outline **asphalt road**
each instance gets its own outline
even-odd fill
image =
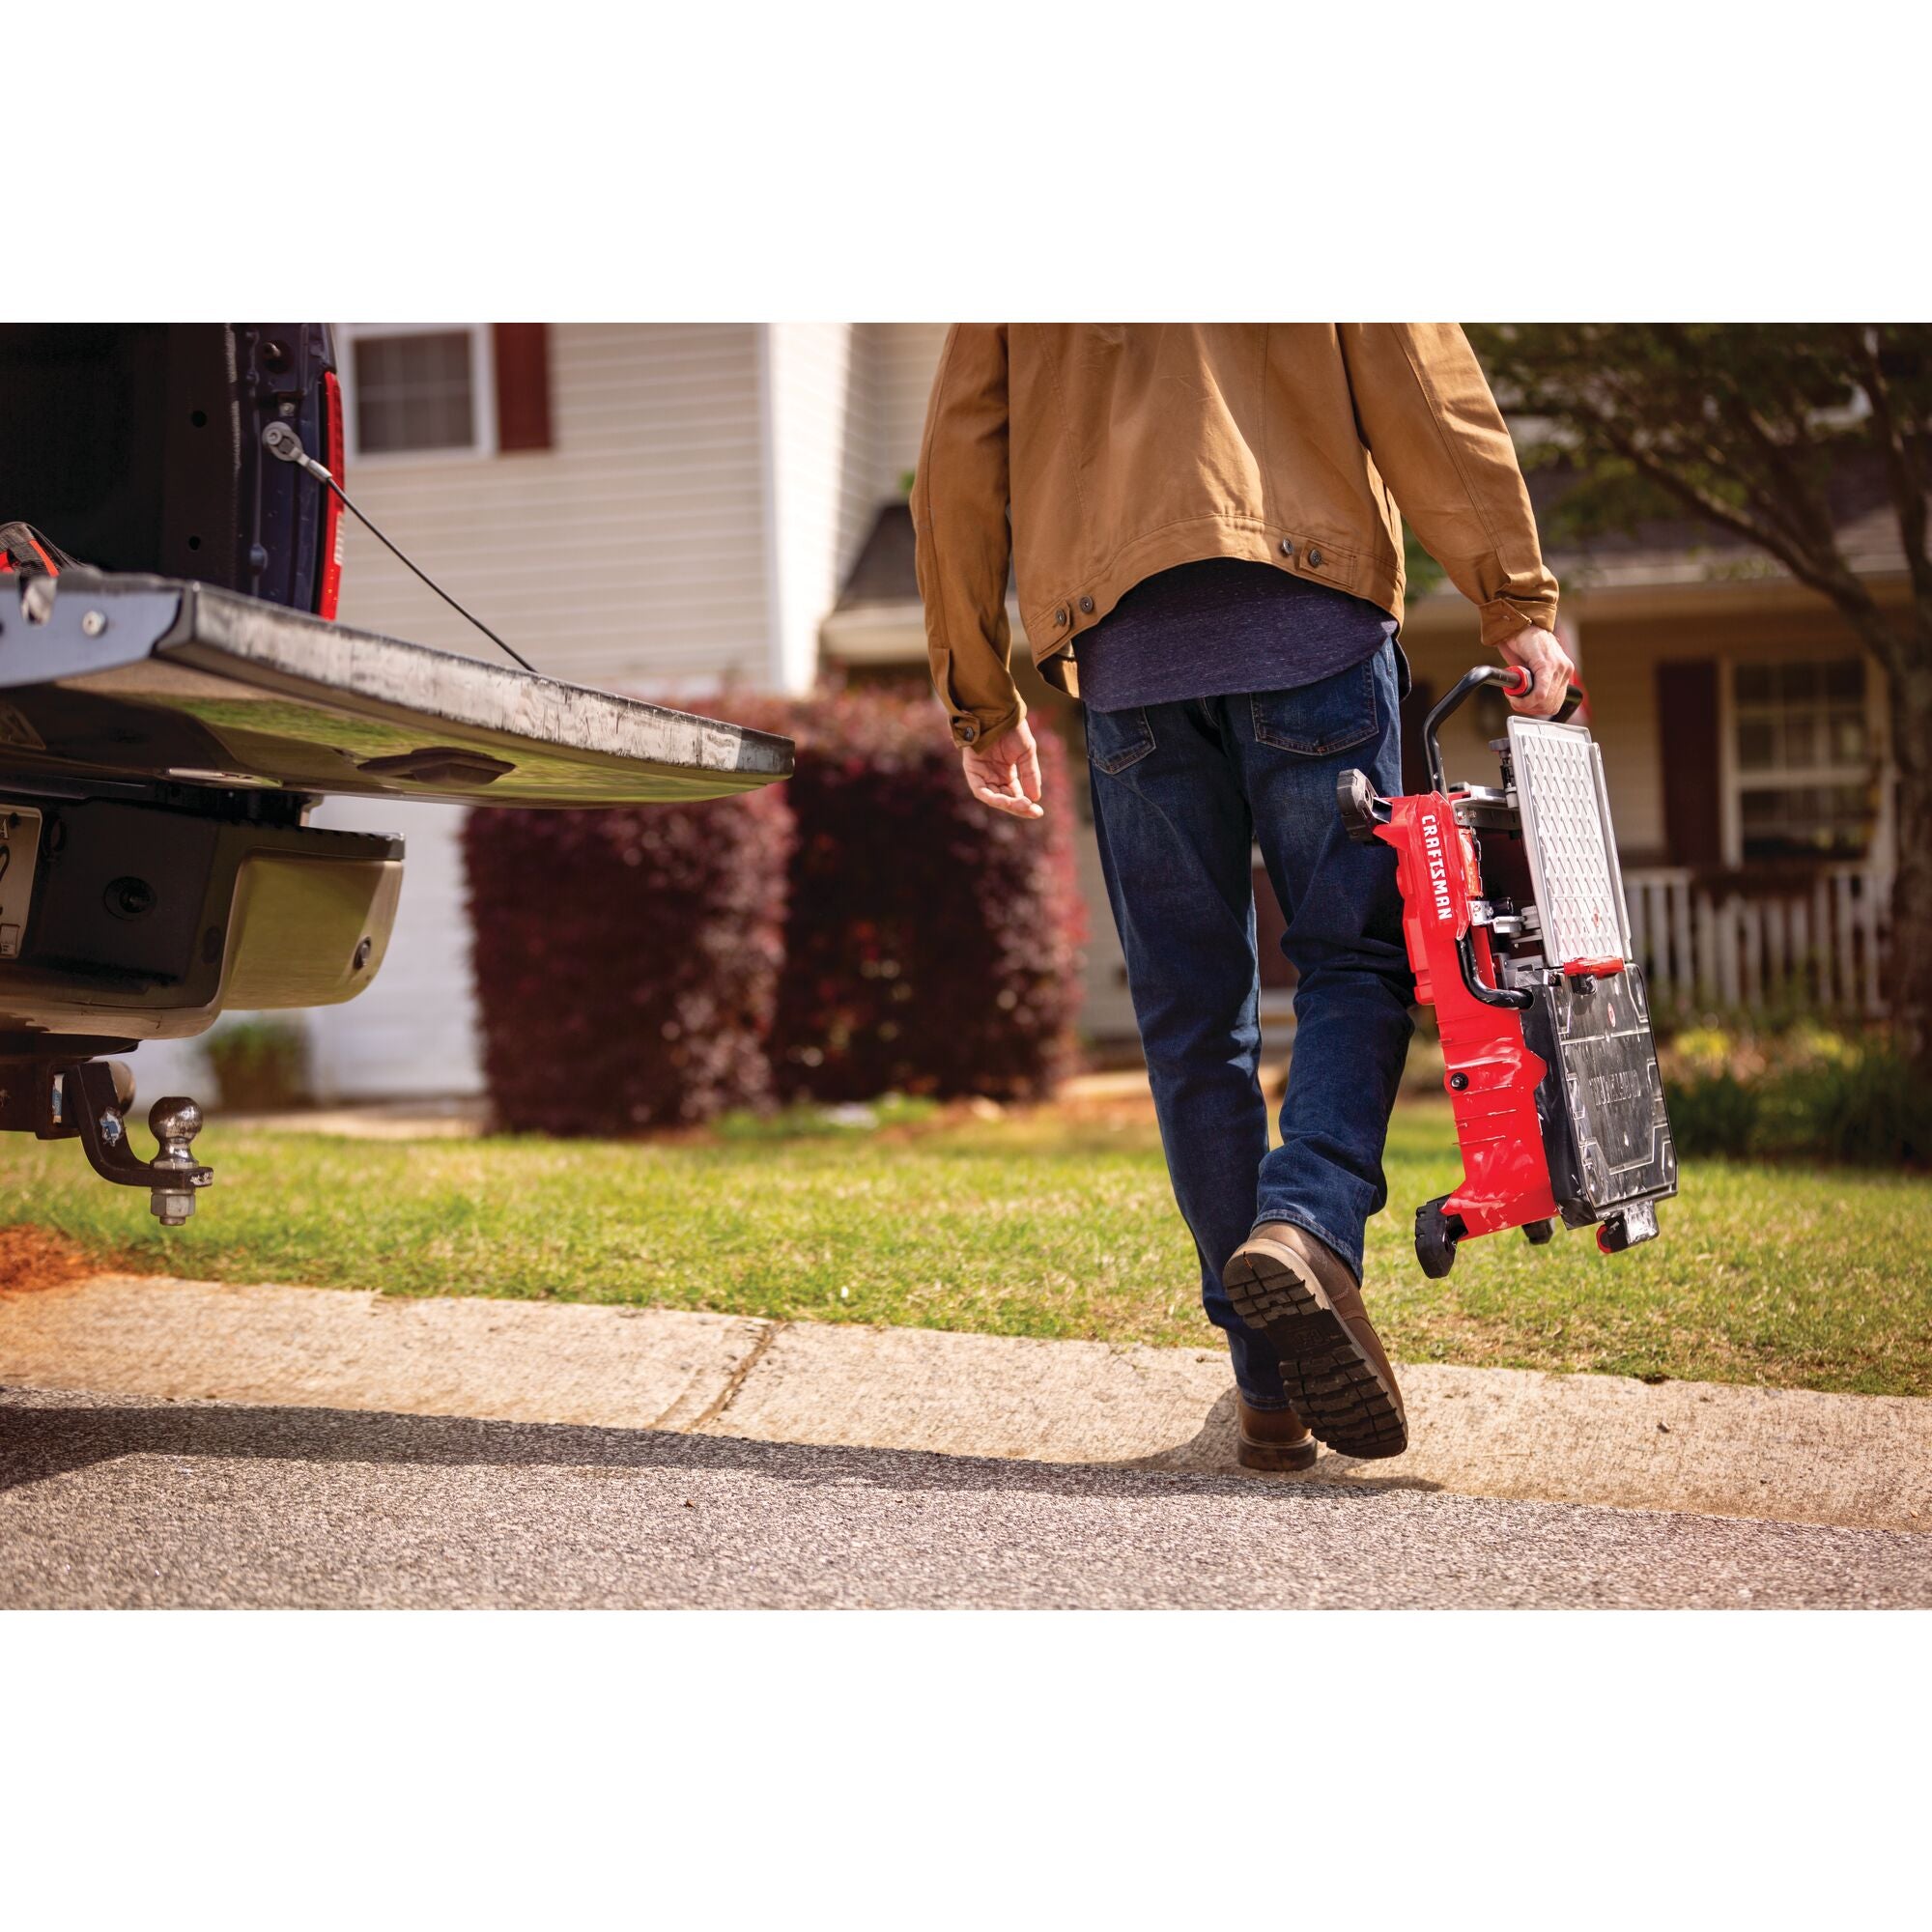
[[[781,1444],[636,1431],[0,1390],[0,1606],[1932,1606],[1932,1536],[1462,1497],[1402,1484],[1371,1489]]]

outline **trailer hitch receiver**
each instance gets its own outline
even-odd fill
[[[42,1140],[78,1137],[91,1166],[105,1180],[149,1191],[152,1211],[162,1226],[180,1227],[192,1216],[197,1193],[213,1182],[213,1169],[195,1158],[191,1147],[204,1122],[200,1105],[186,1096],[167,1096],[150,1109],[149,1122],[158,1144],[156,1154],[143,1161],[129,1145],[126,1116],[134,1102],[134,1081],[125,1063],[99,1059],[58,1061],[39,1059],[0,1061],[0,1125],[30,1128]]]

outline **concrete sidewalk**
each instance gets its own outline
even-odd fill
[[[691,1434],[756,1441],[1221,1474],[1234,1469],[1233,1397],[1223,1352],[758,1321],[660,1310],[477,1299],[410,1300],[361,1293],[108,1276],[0,1297],[0,1383],[25,1387]],[[1326,1453],[1306,1476],[1251,1479],[1719,1516],[1874,1529],[1932,1531],[1932,1402],[1420,1364],[1402,1371],[1414,1446],[1395,1463],[1361,1463]]]

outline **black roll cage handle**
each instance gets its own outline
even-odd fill
[[[1447,797],[1449,789],[1443,766],[1438,735],[1440,724],[1478,690],[1492,684],[1501,686],[1510,696],[1524,696],[1533,687],[1533,675],[1526,667],[1478,666],[1468,670],[1428,715],[1424,727],[1424,742],[1432,786],[1435,794]],[[1485,1006],[1520,1011],[1533,1006],[1533,995],[1525,989],[1487,985],[1479,976],[1471,931],[1464,930],[1457,939],[1458,961],[1464,986],[1473,998]],[[1586,698],[1582,687],[1571,682],[1555,722],[1565,722]]]
[[[1443,767],[1438,736],[1439,726],[1478,690],[1492,684],[1501,685],[1509,696],[1525,696],[1533,687],[1533,675],[1526,667],[1478,666],[1468,670],[1428,715],[1423,731],[1427,760],[1433,790],[1446,797],[1449,788]],[[1587,696],[1582,687],[1572,682],[1553,722],[1566,723]]]

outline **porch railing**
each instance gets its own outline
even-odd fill
[[[1889,881],[1869,866],[1848,863],[1822,867],[1803,882],[1765,882],[1747,877],[1710,880],[1679,867],[1626,869],[1624,879],[1634,953],[1645,969],[1657,1005],[1714,1001],[1727,1007],[1804,1009],[1871,1016],[1881,1015]]]

